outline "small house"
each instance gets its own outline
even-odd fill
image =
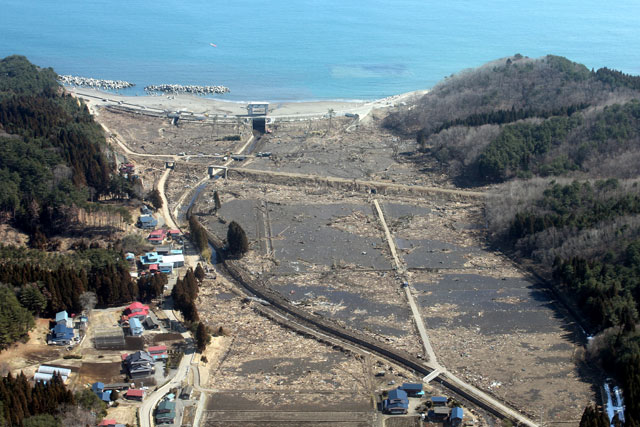
[[[134,302],[127,307],[124,312],[124,317],[130,321],[132,318],[136,318],[141,321],[142,321],[148,316],[149,312],[149,306],[144,305],[139,302]]]
[[[172,248],[172,246],[170,245],[161,245],[156,247],[155,248],[155,252],[160,255],[165,255],[169,254]]]
[[[176,403],[172,401],[168,400],[165,399],[158,404],[156,412],[158,414],[169,413],[176,410],[175,409]]]
[[[125,393],[124,397],[129,400],[143,401],[145,393],[144,390],[140,389],[130,389]]]
[[[446,406],[447,402],[447,398],[442,396],[432,396],[430,399],[433,407],[441,407]]]
[[[104,385],[105,384],[101,382],[97,382],[92,385],[92,391],[103,401],[109,403],[111,400],[111,390],[105,390]]]
[[[406,414],[408,411],[409,400],[407,394],[404,390],[400,389],[395,389],[388,392],[388,398],[383,401],[383,411],[387,413],[394,414]]]
[[[170,411],[172,412],[168,412],[156,415],[156,419],[155,423],[158,425],[169,424],[173,424],[175,419],[175,411]]]
[[[124,365],[131,378],[139,378],[151,375],[155,369],[155,360],[148,352],[142,351],[137,351],[137,352],[124,356]]]
[[[74,332],[73,328],[68,327],[63,323],[59,323],[50,331],[48,343],[55,345],[68,345],[72,343],[74,339]]]
[[[145,229],[155,229],[158,223],[157,219],[154,218],[150,215],[140,215],[137,222],[137,226],[140,228]]]
[[[419,383],[403,383],[401,387],[398,387],[401,389],[405,391],[409,397],[422,397],[424,394],[423,389],[423,385]]]
[[[157,252],[147,252],[142,256],[140,257],[140,261],[144,267],[153,264],[157,264],[163,260],[163,256],[158,254]]]
[[[161,346],[153,346],[148,348],[148,353],[152,356],[154,360],[162,359],[166,359],[168,358],[167,347],[163,345],[159,345]]]
[[[180,238],[181,234],[180,230],[176,229],[171,229],[167,231],[167,235],[172,239]]]
[[[460,407],[454,407],[451,412],[450,417],[450,422],[452,427],[456,427],[461,425],[462,423],[464,414],[463,413],[463,409]]]
[[[146,317],[142,323],[145,328],[149,330],[153,329],[157,329],[159,326],[153,319],[153,318],[149,316],[147,317]]]
[[[133,318],[129,319],[129,324],[130,332],[132,336],[141,336],[143,333],[144,329],[139,319],[135,317],[131,317]]]
[[[63,324],[68,327],[71,328],[73,327],[73,319],[70,318],[67,312],[68,311],[63,311],[56,313],[56,315],[55,320],[56,324]]]

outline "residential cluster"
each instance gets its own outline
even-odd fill
[[[423,384],[417,383],[405,383],[398,387],[387,392],[387,398],[382,401],[382,409],[384,413],[394,415],[407,414],[413,410],[415,411],[424,404],[428,409],[427,413],[422,412],[420,413],[422,420],[437,423],[446,423],[453,427],[461,425],[464,417],[463,408],[456,406],[450,407],[448,398],[441,396],[432,396],[425,402],[424,400],[425,394],[423,390]]]

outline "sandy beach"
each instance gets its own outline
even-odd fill
[[[84,99],[90,107],[113,104],[117,104],[137,108],[162,111],[183,111],[199,115],[228,117],[233,116],[247,116],[247,102],[235,102],[184,94],[156,96],[126,96],[93,89],[76,87],[64,87],[67,91],[80,98]],[[331,108],[337,116],[348,114],[358,114],[361,119],[365,117],[374,109],[391,107],[421,96],[428,92],[427,90],[415,91],[367,102],[329,101],[285,102],[278,102],[270,103],[269,110],[269,116],[273,118],[316,118],[326,116]]]

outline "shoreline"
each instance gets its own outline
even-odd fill
[[[233,101],[210,98],[187,94],[163,95],[159,96],[147,95],[139,96],[123,95],[91,88],[63,86],[65,90],[78,98],[84,99],[90,107],[109,105],[123,105],[136,108],[163,111],[178,111],[209,116],[242,116],[246,117],[248,101]],[[333,110],[336,116],[343,116],[347,114],[358,114],[361,119],[365,117],[374,109],[389,108],[422,96],[429,90],[418,90],[370,101],[356,100],[351,101],[335,100],[269,102],[269,117],[278,118],[316,118],[326,116],[329,110]]]

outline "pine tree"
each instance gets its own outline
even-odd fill
[[[248,252],[249,246],[248,240],[245,232],[237,222],[233,221],[229,225],[227,235],[227,239],[229,251],[232,255],[240,256],[247,252]]]
[[[218,191],[214,191],[214,206],[216,211],[220,209],[221,207],[221,203]]]
[[[203,322],[199,322],[196,331],[196,335],[197,351],[200,353],[204,352],[204,351],[211,340],[211,336],[208,332],[207,328]]]
[[[148,193],[146,199],[152,204],[155,209],[156,210],[157,210],[161,209],[163,205],[163,201],[159,192],[158,189],[154,189]]]
[[[201,282],[204,280],[205,276],[205,272],[200,263],[198,263],[196,269],[194,273],[196,278]]]

